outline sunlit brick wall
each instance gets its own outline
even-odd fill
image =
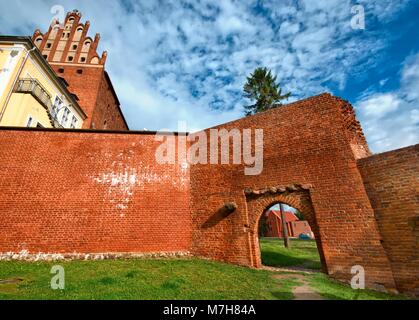
[[[115,134],[20,130],[2,130],[0,134],[0,227],[0,253],[19,252],[26,250],[33,254],[44,253],[168,252],[189,250],[191,241],[191,221],[189,207],[189,169],[179,164],[161,165],[155,162],[155,149],[161,143],[154,141],[154,134]]]
[[[369,197],[373,206],[385,249],[389,257],[397,287],[402,291],[416,291],[419,295],[419,200],[418,196],[419,186],[419,145],[377,155],[358,161],[359,169],[362,174]]]

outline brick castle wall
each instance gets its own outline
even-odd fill
[[[365,186],[374,209],[384,246],[389,257],[396,284],[399,290],[404,292],[417,290],[415,295],[419,294],[419,209],[418,187],[419,167],[419,145],[377,155],[358,161],[358,165],[364,180]]]
[[[84,120],[83,129],[88,129],[91,127],[92,119],[92,115],[95,108],[101,81],[104,72],[102,67],[83,67],[68,65],[63,66],[61,65],[52,65],[52,67],[58,76],[65,78],[69,85],[68,88],[70,92],[75,94],[80,99],[79,103],[83,110],[88,116],[86,120]]]
[[[127,130],[128,127],[122,115],[117,97],[114,93],[110,79],[102,67],[87,66],[57,65],[52,66],[57,75],[65,78],[69,85],[69,90],[78,96],[80,105],[88,117],[83,124],[83,129],[123,130]]]
[[[52,253],[133,253],[190,251],[195,255],[253,267],[261,267],[257,232],[259,220],[265,210],[279,202],[295,207],[304,215],[315,235],[324,271],[335,278],[347,282],[352,277],[351,266],[358,265],[365,267],[367,286],[371,288],[395,290],[393,274],[400,279],[412,276],[411,270],[394,262],[400,248],[384,209],[393,201],[417,231],[416,223],[402,206],[411,206],[412,186],[416,186],[412,173],[417,171],[417,146],[411,151],[397,151],[389,159],[379,160],[381,156],[356,160],[366,156],[368,150],[364,139],[354,130],[348,131],[347,105],[343,100],[325,94],[219,126],[218,129],[264,129],[264,169],[260,175],[244,176],[244,165],[212,165],[200,164],[185,167],[179,163],[172,165],[156,164],[155,151],[162,143],[154,140],[154,134],[23,129],[2,128],[0,138],[0,166],[4,174],[0,175],[0,226],[0,253],[22,251]],[[380,183],[389,178],[397,191],[394,199],[384,194]],[[382,204],[383,220],[377,224],[373,208],[377,209],[377,200],[386,199]],[[223,205],[232,201],[238,206],[234,212],[226,212]],[[385,178],[384,164],[389,164],[392,177]],[[406,246],[413,246],[412,237],[406,240]],[[397,228],[407,231],[403,221]],[[396,183],[398,174],[402,174],[402,182]],[[365,189],[364,178],[370,199]],[[374,171],[375,162],[379,168]]]
[[[159,252],[188,251],[191,245],[191,220],[189,210],[189,170],[179,165],[157,165],[155,159],[155,148],[161,143],[154,141],[153,134],[124,134],[22,130],[2,130],[0,136],[0,165],[2,173],[0,177],[0,253],[27,251],[31,253],[58,253]]]
[[[264,169],[261,175],[253,176],[244,176],[243,165],[196,165],[191,167],[191,210],[193,221],[193,254],[238,264],[260,266],[260,257],[257,233],[259,220],[263,212],[279,201],[297,208],[309,222],[318,242],[325,272],[338,279],[348,281],[351,277],[351,266],[362,265],[365,269],[369,287],[386,287],[394,290],[394,282],[388,259],[380,242],[380,237],[372,208],[357,167],[356,159],[360,154],[359,150],[366,150],[366,146],[353,146],[355,139],[348,139],[353,133],[346,133],[347,125],[343,112],[347,110],[347,104],[342,100],[325,94],[216,127],[229,130],[234,128],[243,129],[247,128],[264,130]],[[311,185],[309,193],[304,194],[290,190],[279,194],[264,193],[269,187],[286,186],[296,184]],[[226,216],[219,212],[226,202],[235,202],[239,208],[232,214]],[[261,191],[250,198],[245,192],[248,188]]]
[[[102,75],[96,106],[92,115],[91,128],[96,129],[119,130],[123,131],[128,129],[128,127],[123,116],[120,108],[119,101],[116,95],[112,86],[111,80],[105,71]]]

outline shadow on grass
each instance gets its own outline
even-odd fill
[[[261,253],[262,263],[267,266],[276,267],[296,267],[321,271],[321,264],[319,255],[315,241],[295,240],[295,239],[291,241],[291,246],[289,249],[284,247],[282,240],[276,239],[265,239],[261,239]]]
[[[290,255],[285,254],[275,251],[270,251],[264,250],[261,255],[263,265],[274,267],[302,267],[315,270],[321,270],[321,265],[315,261],[313,261],[310,259],[301,257],[297,257]]]
[[[276,299],[281,300],[293,300],[294,298],[293,294],[290,292],[283,291],[285,292],[279,291],[274,291],[276,292],[271,292],[272,296]]]

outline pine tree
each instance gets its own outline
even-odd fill
[[[288,93],[282,96],[282,91],[279,84],[276,83],[277,77],[272,75],[271,71],[266,68],[258,68],[247,78],[247,82],[244,86],[244,96],[249,99],[256,102],[252,105],[244,106],[246,117],[272,108],[275,108],[282,105],[281,101],[290,97],[291,93]]]

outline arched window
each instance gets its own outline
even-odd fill
[[[70,17],[68,20],[68,22],[66,26],[67,31],[69,29],[70,29],[74,22],[75,21],[74,17]]]
[[[91,60],[91,64],[99,64],[99,60],[98,57],[95,57]]]
[[[88,52],[90,48],[91,44],[91,41],[90,40],[86,40],[83,45],[82,52]]]
[[[76,30],[75,34],[74,35],[73,40],[78,42],[78,40],[79,42],[82,36],[83,30],[83,29],[80,25]]]

